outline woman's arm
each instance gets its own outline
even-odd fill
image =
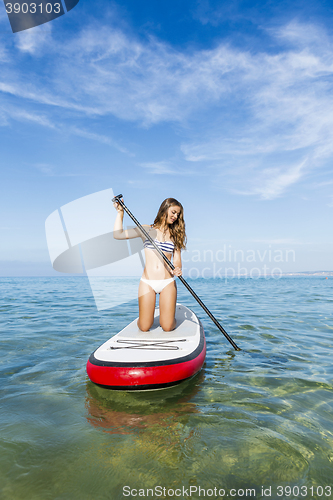
[[[181,254],[181,250],[175,250],[173,256],[173,263],[175,267],[176,268],[172,271],[175,276],[179,276],[182,275],[182,267]]]
[[[142,237],[143,235],[139,228],[136,228],[124,230],[123,227],[123,223],[124,211],[120,204],[116,202],[114,205],[117,211],[117,215],[114,226],[113,233],[114,238],[118,240],[128,239],[132,239],[138,237]],[[147,226],[142,226],[146,229]]]

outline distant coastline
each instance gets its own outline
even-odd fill
[[[333,276],[333,271],[305,271],[301,272],[286,272],[282,273],[282,276]]]
[[[289,272],[270,273],[269,277],[324,277],[333,276],[333,271],[303,271],[295,272]],[[225,277],[249,277],[256,278],[260,277],[267,278],[269,275],[258,275],[254,273],[249,276],[249,273],[240,273],[238,274],[226,272]]]

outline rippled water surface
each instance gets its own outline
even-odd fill
[[[207,355],[204,367],[196,377],[173,388],[156,391],[130,393],[106,390],[91,384],[85,372],[86,361],[93,350],[136,317],[139,310],[135,301],[106,311],[97,312],[88,281],[84,278],[54,278],[4,278],[0,280],[1,376],[0,441],[0,498],[4,500],[94,499],[160,498],[205,498],[244,498],[333,498],[333,434],[332,343],[333,327],[333,278],[306,278],[207,280],[187,280],[243,351],[236,352],[182,285],[178,284],[178,301],[188,306],[198,314],[204,325],[207,343]]]

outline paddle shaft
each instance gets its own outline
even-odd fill
[[[169,267],[174,271],[175,267],[172,263],[161,250],[156,244],[155,242],[130,211],[121,199],[123,195],[118,195],[111,200],[120,204],[124,210],[134,222],[152,244],[158,252]],[[218,328],[234,348],[237,351],[241,350],[235,343],[209,310],[186,281],[182,276],[178,276],[178,278],[188,290],[197,301]]]

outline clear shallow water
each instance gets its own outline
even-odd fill
[[[135,301],[117,308],[97,313],[87,278],[0,278],[0,332],[1,338],[0,381],[1,404],[0,413],[0,498],[4,500],[89,499],[111,499],[134,498],[134,494],[125,497],[124,485],[136,490],[137,498],[191,498],[203,498],[217,488],[209,498],[246,498],[246,489],[252,489],[251,498],[265,498],[261,490],[271,487],[270,498],[333,498],[333,371],[332,367],[333,305],[333,280],[320,278],[243,279],[221,280],[188,280],[193,288],[243,351],[236,352],[180,283],[178,287],[178,300],[196,312],[203,322],[207,343],[207,358],[203,369],[195,378],[176,387],[158,391],[131,393],[111,391],[97,387],[88,380],[85,369],[86,361],[93,350],[136,317],[138,309]],[[157,486],[167,489],[149,491]],[[289,496],[288,486],[294,489]]]

